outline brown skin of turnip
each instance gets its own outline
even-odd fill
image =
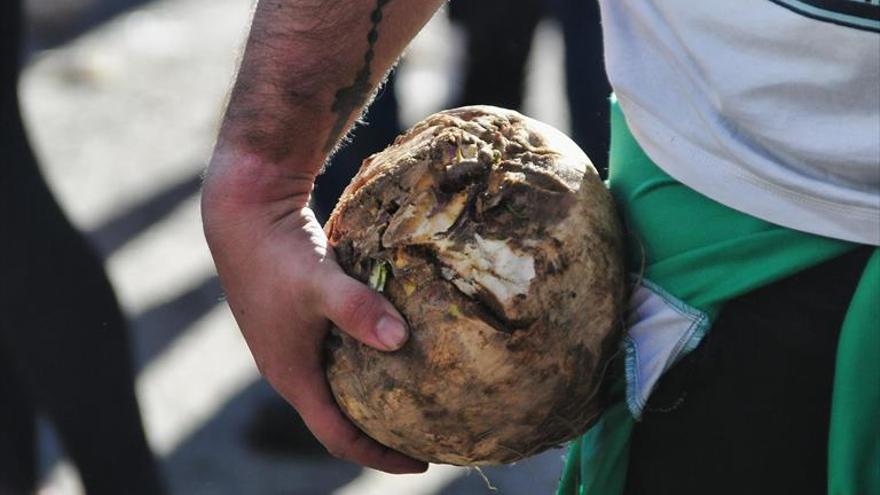
[[[367,159],[339,202],[325,229],[342,268],[364,282],[384,271],[381,290],[406,318],[412,335],[402,350],[390,354],[375,350],[337,332],[328,344],[327,376],[337,402],[349,418],[374,439],[415,458],[430,462],[463,465],[509,464],[582,435],[603,411],[602,383],[609,362],[618,347],[624,288],[621,229],[609,193],[583,151],[558,131],[515,112],[494,107],[476,106],[440,112],[416,125],[384,151]]]

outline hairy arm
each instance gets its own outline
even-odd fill
[[[404,319],[381,295],[343,273],[307,202],[315,179],[333,148],[355,120],[404,47],[441,4],[443,0],[259,0],[243,57],[205,180],[202,201],[204,231],[232,312],[263,376],[297,409],[309,428],[333,455],[394,473],[423,471],[426,465],[380,445],[364,435],[341,414],[328,388],[321,359],[323,342],[331,324],[368,345],[387,351],[398,349],[408,337]]]
[[[279,174],[302,176],[300,194],[307,195],[311,188],[311,182],[321,169],[328,155],[359,115],[406,45],[444,0],[261,0],[256,10],[244,55],[219,136],[212,173],[228,160],[236,161],[242,158],[257,162],[263,170],[248,170],[256,174]]]

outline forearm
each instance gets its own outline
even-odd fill
[[[306,197],[327,156],[355,119],[406,45],[444,0],[261,0],[257,7],[243,58],[218,139],[210,174],[222,173],[236,176],[237,180],[248,184],[246,194],[256,194],[250,189],[259,189],[263,195],[292,194]]]

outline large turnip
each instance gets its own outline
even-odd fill
[[[602,412],[601,385],[610,356],[615,352],[620,337],[618,324],[624,290],[620,228],[609,194],[586,155],[561,132],[510,110],[477,105],[434,114],[397,139],[392,146],[366,160],[340,201],[325,229],[345,271],[381,290],[406,318],[412,335],[406,346],[394,353],[379,352],[337,332],[328,346],[327,375],[337,402],[354,423],[378,441],[421,460],[462,465],[502,464],[519,460],[582,434]]]

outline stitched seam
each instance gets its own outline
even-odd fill
[[[641,419],[641,414],[645,405],[642,401],[639,395],[640,383],[638,369],[638,351],[633,340],[626,335],[623,342],[625,355],[625,370],[627,382],[626,401],[630,414],[637,420]]]

